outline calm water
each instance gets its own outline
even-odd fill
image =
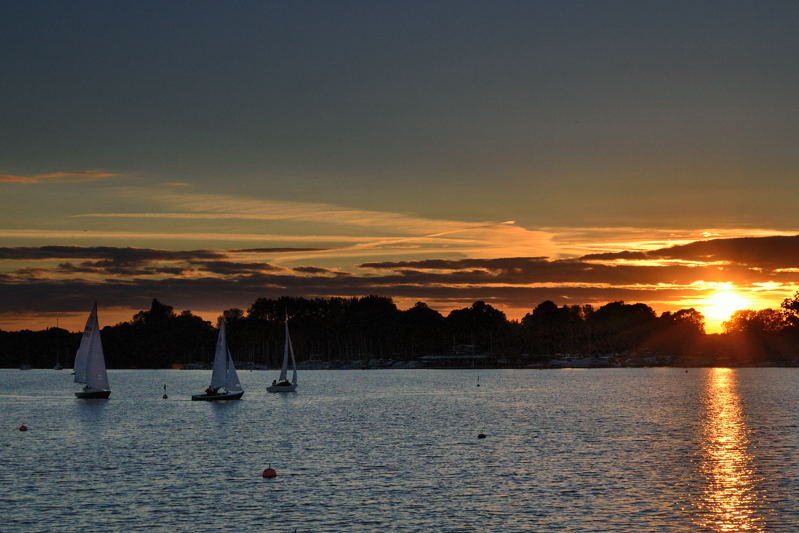
[[[309,371],[301,373],[300,393],[275,396],[264,391],[274,372],[239,372],[246,391],[243,401],[220,404],[187,401],[208,385],[210,371],[110,371],[112,394],[110,401],[76,401],[69,371],[0,369],[0,531],[232,531],[750,531],[795,531],[799,529],[799,369],[601,369],[537,371]],[[268,481],[259,475],[270,464],[279,474]],[[162,384],[168,384],[169,400],[161,400]],[[16,430],[24,422],[29,432]]]

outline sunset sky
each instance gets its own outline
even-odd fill
[[[722,2],[634,1],[205,2],[7,1],[0,6],[0,329],[81,327],[95,298],[103,325],[128,319],[154,298],[211,319],[229,307],[246,307],[258,297],[386,295],[404,309],[421,300],[443,313],[482,299],[518,319],[546,298],[560,304],[648,303],[659,312],[693,306],[708,315],[708,331],[718,331],[725,306],[776,307],[799,288],[799,61],[799,2]]]

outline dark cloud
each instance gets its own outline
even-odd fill
[[[193,263],[193,265],[207,272],[223,275],[235,275],[275,271],[281,269],[267,263],[245,263],[229,261],[213,261],[211,262],[199,262]]]
[[[637,260],[654,259],[645,252],[623,251],[621,252],[613,252],[589,254],[579,258],[582,260],[614,260],[618,259],[627,260]]]
[[[324,274],[335,273],[335,272],[325,268],[316,267],[308,266],[303,266],[299,267],[296,267],[291,270],[299,273],[312,274]]]
[[[520,264],[539,263],[544,263],[548,262],[546,257],[518,257],[516,258],[474,259],[444,260],[445,259],[429,259],[414,261],[382,262],[365,263],[358,266],[364,268],[397,270],[395,269],[409,268],[423,270],[439,270],[473,268],[483,268],[495,270],[506,268],[514,268]]]
[[[480,299],[496,304],[525,308],[550,298],[558,304],[598,302],[617,300],[651,302],[675,300],[695,292],[684,287],[696,282],[732,282],[741,287],[764,281],[799,283],[799,272],[777,272],[774,268],[794,266],[799,247],[799,237],[720,239],[647,252],[597,254],[574,260],[551,260],[540,257],[523,257],[480,259],[428,259],[416,261],[372,262],[359,265],[367,274],[354,274],[308,265],[286,270],[264,262],[236,262],[219,252],[199,250],[181,252],[127,248],[42,247],[38,248],[0,248],[0,256],[29,259],[73,254],[77,258],[88,259],[78,263],[61,262],[55,270],[23,268],[15,272],[0,274],[0,312],[80,311],[86,307],[86,301],[95,298],[114,306],[143,308],[155,297],[181,308],[208,309],[246,306],[258,297],[301,296],[309,297],[354,296],[371,294],[466,305]],[[680,259],[731,262],[723,266],[672,264],[661,265],[599,264],[588,259]],[[83,274],[104,275],[108,278],[101,282],[79,279],[53,280],[52,275],[77,277]]]
[[[31,279],[47,279],[50,273],[49,270],[42,268],[21,268],[9,274],[9,278],[15,281],[19,281]]]
[[[210,250],[175,251],[126,247],[92,247],[70,246],[41,246],[39,247],[0,247],[0,259],[13,260],[71,259],[104,259],[119,264],[126,264],[160,260],[166,261],[209,260],[227,258],[226,253]]]
[[[663,266],[641,265],[603,265],[574,260],[550,261],[536,257],[521,258],[404,261],[400,262],[366,263],[360,267],[395,271],[395,277],[387,276],[383,278],[395,282],[432,283],[575,283],[644,284],[671,283],[676,284],[688,284],[699,280],[721,282],[739,281],[755,275],[761,278],[767,275],[744,267],[730,267],[722,269],[712,266],[667,265]],[[449,270],[450,272],[432,272],[428,270]],[[795,275],[785,276],[794,279]]]
[[[188,266],[141,266],[138,264],[118,264],[112,261],[102,261],[90,262],[88,261],[75,265],[69,262],[60,263],[56,270],[60,273],[87,273],[109,275],[136,276],[166,274],[180,276],[195,270]]]
[[[380,280],[350,277],[344,278],[259,275],[235,279],[207,278],[136,279],[128,282],[113,281],[94,283],[83,280],[34,282],[20,284],[0,283],[0,313],[19,313],[85,311],[96,298],[102,305],[138,309],[147,308],[154,297],[178,308],[203,309],[216,309],[247,306],[259,297],[278,297],[286,295],[312,297],[351,296],[373,294],[429,301],[447,301],[467,305],[476,300],[483,300],[499,305],[533,308],[537,303],[549,299],[561,304],[619,300],[648,302],[684,296],[684,291],[673,289],[650,290],[612,287],[499,287],[485,286],[461,287],[406,284],[389,285]]]
[[[241,249],[231,250],[231,252],[254,253],[274,253],[297,252],[324,251],[329,250],[329,248],[254,248],[250,249]]]
[[[586,260],[641,259],[671,259],[710,262],[728,262],[745,266],[774,269],[799,267],[799,236],[770,236],[707,240],[644,252],[627,252],[592,254],[580,258]]]

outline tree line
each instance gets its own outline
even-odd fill
[[[288,315],[295,353],[299,360],[344,361],[371,359],[415,360],[424,355],[449,354],[458,349],[486,355],[510,365],[527,365],[563,354],[611,355],[619,359],[648,357],[678,365],[776,362],[784,365],[793,362],[799,337],[799,295],[785,300],[779,310],[739,311],[727,322],[723,335],[705,335],[703,314],[692,308],[658,314],[644,303],[611,302],[595,309],[592,305],[558,306],[550,301],[541,302],[520,320],[509,320],[502,311],[481,300],[443,315],[420,301],[407,310],[399,310],[391,298],[379,296],[344,298],[259,298],[246,310],[234,308],[224,311],[230,348],[240,367],[248,364],[277,366],[282,357],[284,340],[283,323]],[[131,320],[101,329],[108,368],[166,368],[211,362],[217,333],[213,324],[187,311],[179,312],[155,299],[148,310],[137,312]],[[51,368],[57,360],[66,367],[71,367],[81,336],[57,327],[41,331],[0,332],[0,367],[16,367],[26,363],[37,368]]]

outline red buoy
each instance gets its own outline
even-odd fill
[[[25,425],[23,424],[18,427],[19,431],[27,431],[28,429],[29,428]]]
[[[275,478],[277,475],[276,471],[270,467],[270,468],[265,469],[262,474],[262,477],[267,478]]]

